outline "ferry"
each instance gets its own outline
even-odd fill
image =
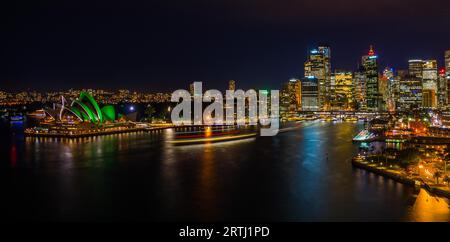
[[[11,116],[10,119],[11,122],[19,122],[24,120],[24,117],[21,115],[13,115],[15,116]]]
[[[366,129],[365,129],[361,131],[352,139],[352,141],[357,142],[366,142],[375,140],[375,139],[379,136],[374,133]]]
[[[357,122],[358,120],[358,118],[354,116],[352,117],[346,117],[344,120],[344,121],[349,122]]]
[[[184,145],[197,144],[212,143],[228,141],[244,139],[252,138],[256,137],[258,133],[254,130],[250,129],[248,130],[244,128],[242,129],[238,129],[237,126],[207,126],[203,127],[199,127],[198,130],[190,131],[176,132],[173,140],[167,141],[170,143],[176,145]]]
[[[40,119],[44,119],[46,116],[45,110],[41,109],[39,110],[37,110],[28,114],[27,115],[32,118]]]

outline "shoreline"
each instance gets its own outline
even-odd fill
[[[440,187],[433,187],[417,179],[407,177],[402,174],[398,174],[394,172],[384,168],[383,169],[366,163],[368,162],[357,161],[354,157],[351,161],[353,166],[357,168],[365,170],[384,177],[389,178],[397,182],[404,184],[408,186],[415,186],[417,185],[425,189],[432,194],[450,199],[450,191],[441,189]]]
[[[41,137],[60,138],[77,138],[88,137],[101,136],[113,134],[129,133],[133,133],[142,131],[146,131],[146,129],[144,128],[133,128],[131,129],[120,130],[108,131],[99,131],[87,133],[77,134],[54,133],[30,133],[24,132],[25,136],[32,137]]]

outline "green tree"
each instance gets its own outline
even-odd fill
[[[149,121],[152,120],[153,116],[156,111],[154,107],[152,105],[148,104],[145,110],[145,119]]]
[[[413,165],[418,164],[418,163],[420,160],[420,153],[417,149],[411,148],[407,148],[409,149],[405,149],[399,152],[398,156],[398,160],[399,160],[402,167],[405,167],[409,165]]]
[[[443,179],[444,182],[446,182],[448,187],[450,187],[450,177],[449,176],[445,176]]]
[[[434,172],[433,176],[436,180],[436,184],[439,184],[439,179],[442,175],[443,174],[439,171],[435,171],[437,172]]]

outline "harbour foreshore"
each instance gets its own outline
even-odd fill
[[[448,198],[450,199],[450,190],[443,187],[439,187],[430,185],[417,178],[409,177],[405,174],[401,172],[397,171],[384,167],[378,166],[369,162],[358,159],[352,158],[352,166],[369,171],[374,173],[391,179],[406,185],[413,186],[417,185],[436,195]]]

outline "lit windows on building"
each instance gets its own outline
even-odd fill
[[[328,110],[330,106],[329,104],[330,88],[331,75],[330,48],[327,46],[318,46],[318,47],[309,51],[308,58],[304,65],[304,77],[312,76],[316,77],[318,82],[319,108],[322,110]]]
[[[297,111],[300,111],[302,107],[301,106],[301,81],[297,79],[292,79],[290,80],[284,84],[280,94],[281,94],[280,99],[280,113],[282,117],[293,116],[297,115]]]
[[[399,73],[400,79],[399,94],[399,98],[397,108],[401,110],[406,110],[415,108],[419,108],[422,104],[422,83],[421,78],[419,78],[414,75],[400,75]]]
[[[379,103],[380,101],[378,79],[378,67],[377,60],[378,58],[374,51],[373,47],[371,45],[368,55],[362,56],[362,65],[364,69],[364,72],[366,80],[366,105],[368,111],[379,111]]]
[[[422,78],[423,100],[424,101],[423,106],[424,107],[437,107],[437,96],[436,96],[438,89],[438,78],[437,61],[435,60],[423,60]],[[426,93],[427,95],[425,99],[425,91],[427,91]],[[430,97],[433,100],[429,100]]]
[[[354,110],[354,94],[353,96],[354,89],[353,80],[353,76],[351,72],[341,71],[337,71],[333,73],[331,80],[331,106],[333,110]]]
[[[423,60],[419,59],[410,59],[408,62],[408,69],[409,75],[414,76],[418,78],[422,78],[423,64]]]
[[[301,100],[302,110],[305,111],[319,111],[319,101],[318,84],[318,80],[316,77],[312,76],[307,76],[301,83]]]
[[[231,80],[229,81],[228,90],[232,90],[232,91],[236,90],[235,80]]]
[[[446,75],[445,68],[441,68],[439,71],[438,84],[438,107],[442,109],[444,109],[447,107],[448,99],[448,84]]]
[[[446,50],[448,51],[445,51],[445,68],[447,79],[450,79],[450,50]]]
[[[436,94],[434,90],[428,89],[423,89],[422,92],[422,107],[427,108],[432,108],[437,106],[436,101]]]
[[[363,70],[361,69],[353,73],[354,96],[356,109],[361,111],[366,110],[366,78]]]

